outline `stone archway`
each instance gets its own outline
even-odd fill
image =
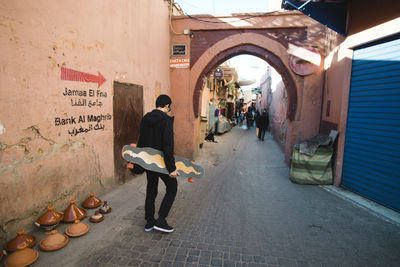
[[[239,33],[228,37],[220,41],[205,51],[201,57],[196,62],[190,72],[190,78],[193,95],[193,112],[196,119],[200,111],[200,99],[203,77],[209,75],[214,68],[226,60],[234,56],[244,54],[248,54],[256,56],[264,60],[274,67],[281,76],[286,88],[288,96],[288,109],[287,118],[292,121],[295,120],[298,103],[298,91],[301,84],[292,75],[288,68],[289,59],[289,55],[286,48],[280,43],[265,36],[255,33]]]
[[[199,148],[200,132],[200,120],[201,98],[203,78],[209,75],[214,68],[226,60],[236,55],[247,54],[259,57],[269,63],[281,76],[288,96],[288,109],[287,116],[288,124],[284,149],[287,161],[290,156],[294,144],[318,133],[322,99],[322,93],[321,88],[323,80],[323,67],[311,76],[304,77],[294,74],[290,69],[290,56],[289,49],[290,45],[297,46],[303,46],[308,43],[307,28],[298,26],[293,28],[267,29],[232,29],[228,30],[216,29],[194,30],[190,36],[178,36],[172,41],[177,44],[182,43],[187,43],[191,67],[185,69],[171,70],[171,90],[177,112],[174,120],[181,130],[177,130],[175,135],[176,153],[186,157],[193,157]]]

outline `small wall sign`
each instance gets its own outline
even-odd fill
[[[172,56],[186,56],[187,54],[187,48],[186,44],[176,44],[172,46]]]
[[[214,72],[214,78],[217,79],[222,79],[224,75],[224,71],[222,69],[218,68],[216,68]]]
[[[190,66],[190,59],[188,58],[176,58],[174,59],[170,59],[170,67],[171,69],[184,68],[189,68]]]

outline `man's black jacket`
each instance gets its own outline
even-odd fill
[[[137,147],[149,147],[163,151],[164,155],[164,159],[167,169],[170,173],[176,170],[175,164],[174,153],[173,123],[174,119],[162,111],[155,109],[144,116],[141,121],[140,128],[140,134],[138,142]]]
[[[268,114],[265,112],[263,112],[262,115],[259,116],[257,120],[257,127],[258,127],[262,130],[266,130],[268,128],[269,120]]]

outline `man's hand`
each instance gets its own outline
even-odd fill
[[[177,171],[177,170],[174,171],[169,174],[169,175],[171,178],[175,178],[179,175]]]

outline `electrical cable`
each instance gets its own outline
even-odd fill
[[[169,18],[169,22],[171,31],[176,35],[182,35],[185,33],[181,33],[175,32],[175,30],[173,28],[172,24],[172,20],[173,6],[175,6],[174,0],[170,0],[169,3],[170,3]],[[180,6],[179,7],[179,8],[182,12],[183,13],[184,13]]]

